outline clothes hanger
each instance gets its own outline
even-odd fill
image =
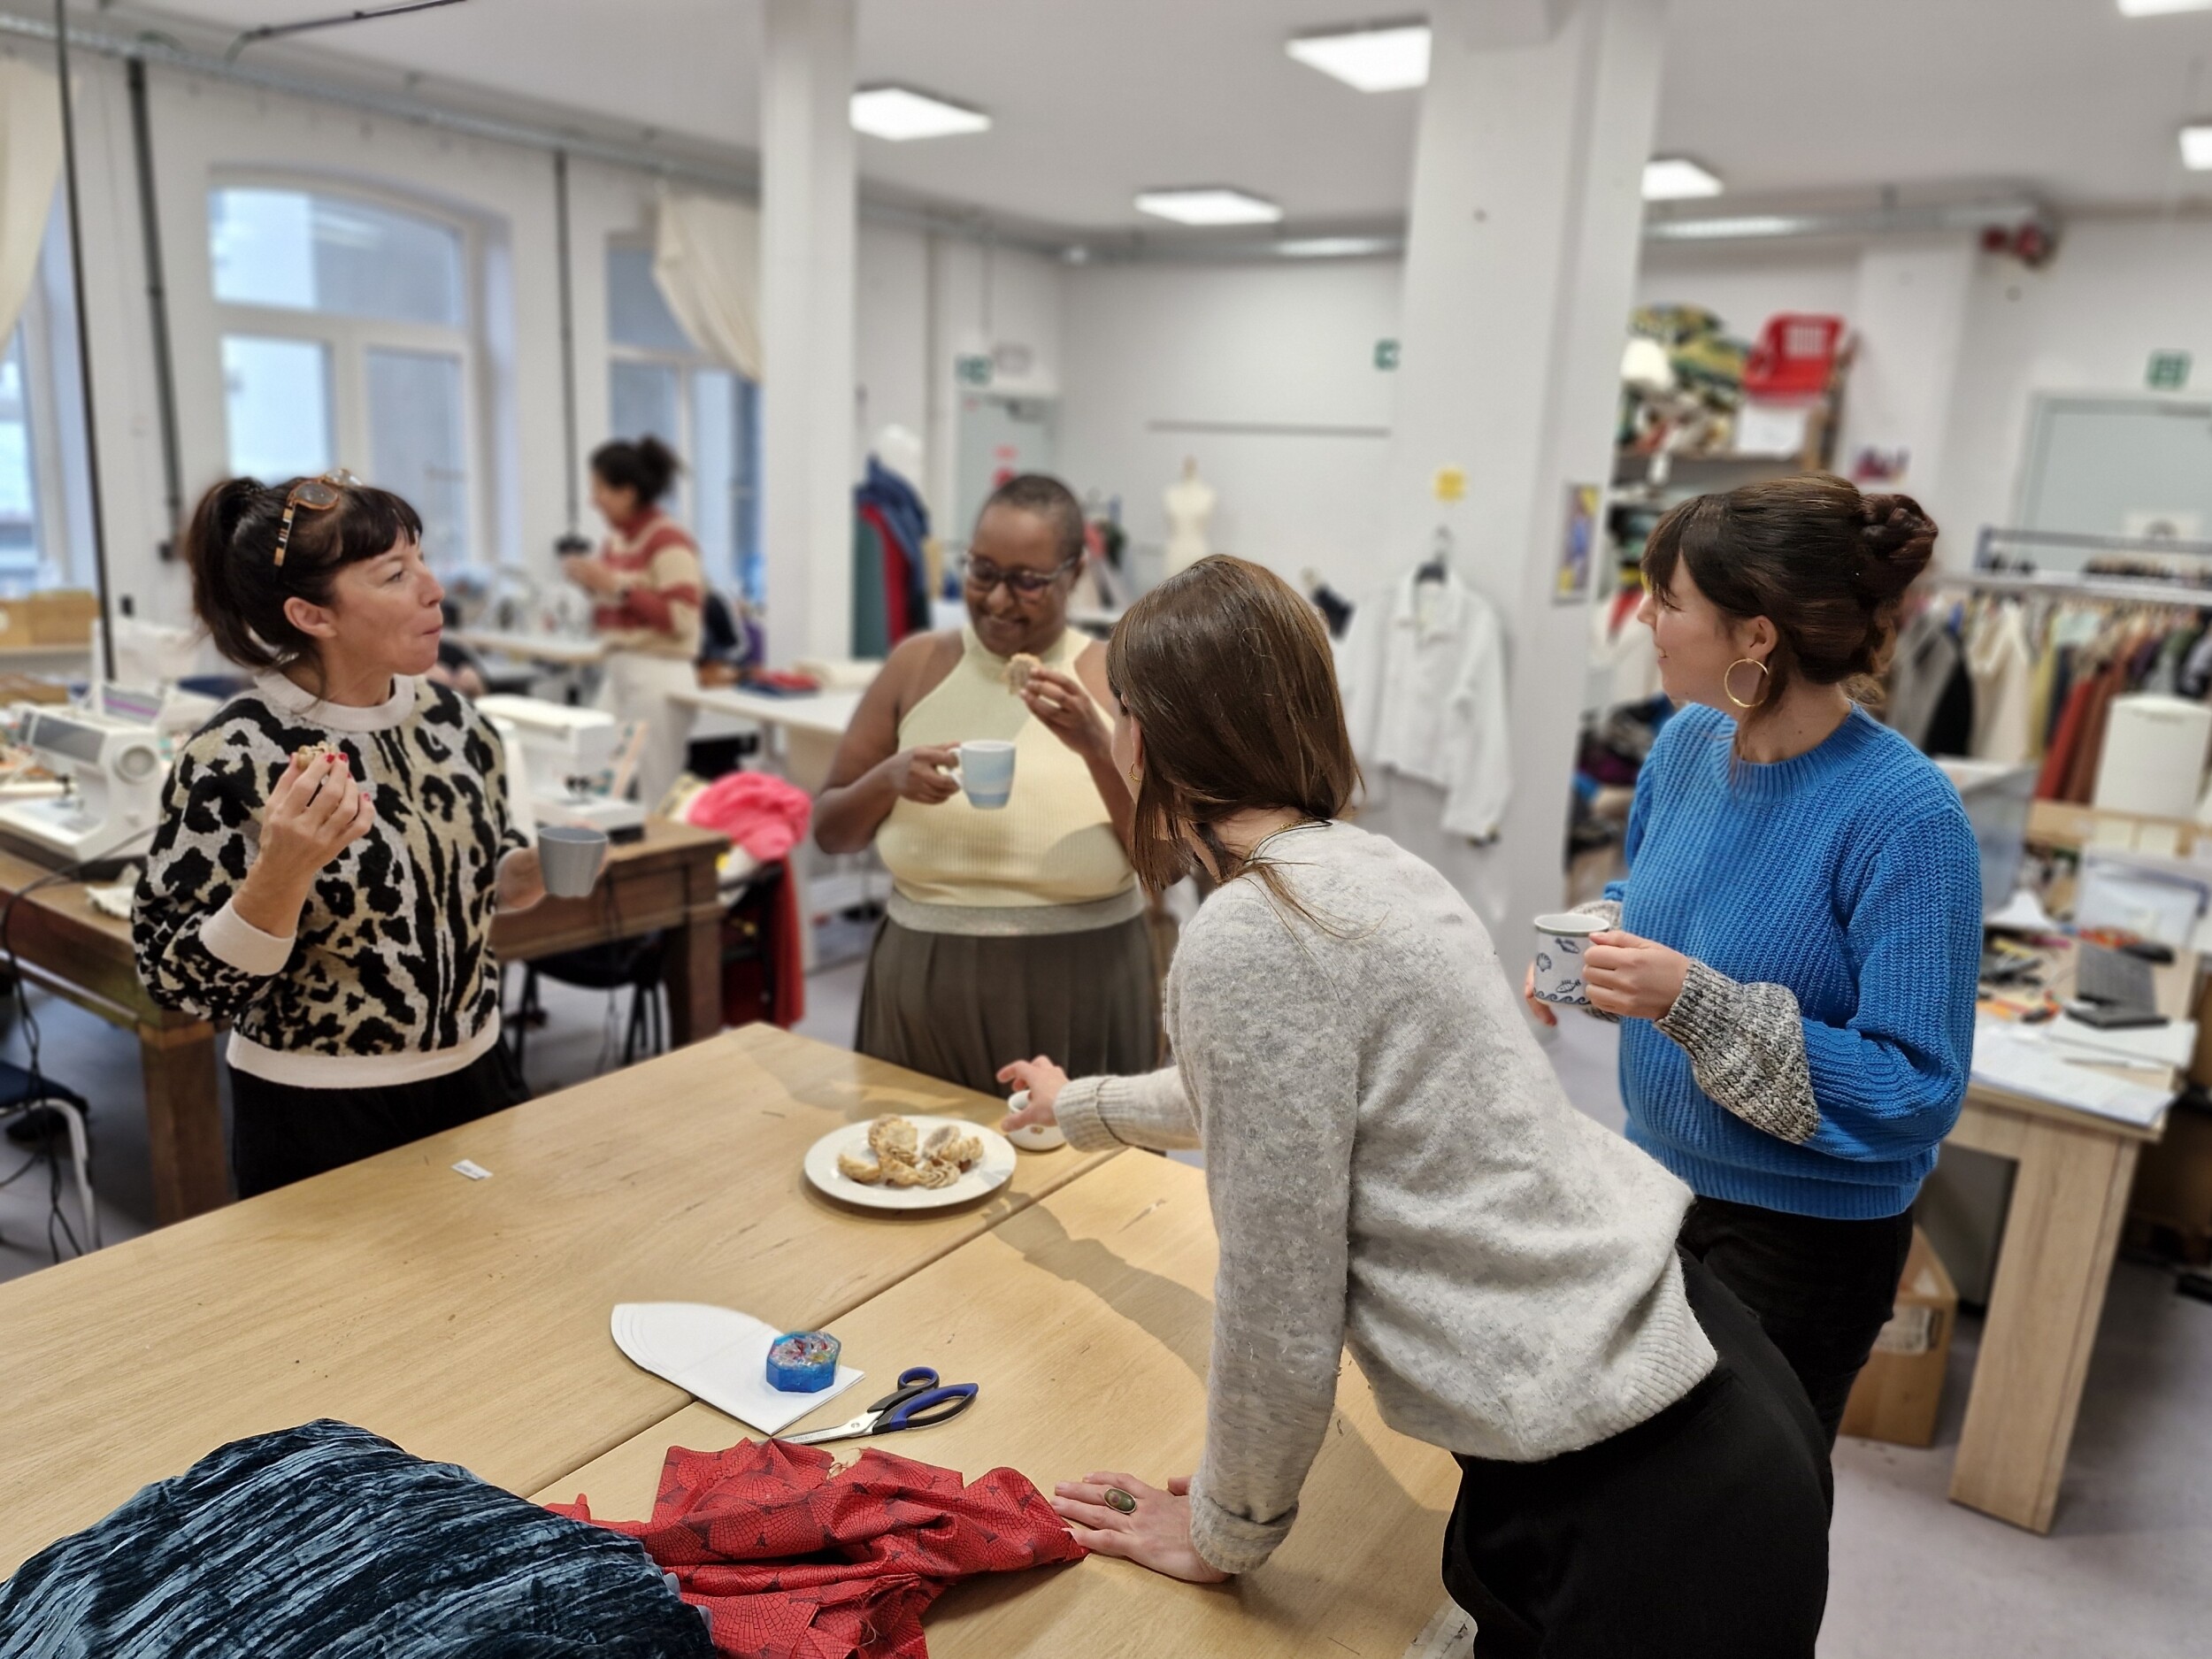
[[[1451,557],[1454,545],[1452,533],[1448,526],[1439,526],[1433,537],[1431,556],[1417,570],[1415,577],[1416,584],[1447,581],[1451,576]]]

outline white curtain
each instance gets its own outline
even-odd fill
[[[13,330],[29,295],[51,210],[62,159],[58,84],[53,73],[11,58],[0,58],[0,343]]]
[[[761,376],[762,351],[758,323],[760,244],[759,218],[756,209],[729,199],[664,190],[659,198],[654,273],[657,287],[685,333],[700,350],[756,381]]]

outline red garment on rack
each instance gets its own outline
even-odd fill
[[[2078,680],[2071,687],[2045,758],[2035,791],[2036,799],[2062,800],[2076,750],[2079,747],[2097,677],[2093,675]]]
[[[889,642],[894,646],[918,628],[926,626],[926,619],[911,617],[909,596],[911,589],[909,554],[880,507],[869,503],[858,508],[859,517],[879,536],[882,555],[885,615]]]
[[[957,1473],[867,1448],[841,1476],[821,1448],[750,1440],[715,1455],[671,1448],[650,1522],[596,1524],[640,1540],[653,1560],[678,1579],[684,1600],[707,1613],[717,1649],[751,1659],[927,1659],[920,1615],[949,1586],[972,1576],[1079,1560],[1087,1553],[1033,1486],[1014,1470],[995,1469],[967,1486]],[[581,1494],[573,1504],[547,1506],[576,1520],[593,1521]]]

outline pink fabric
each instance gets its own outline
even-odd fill
[[[780,778],[757,772],[737,772],[713,781],[691,803],[686,816],[691,824],[724,833],[754,858],[764,864],[786,856],[809,828],[811,803],[805,793]]]

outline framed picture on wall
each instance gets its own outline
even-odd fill
[[[1594,549],[1598,529],[1601,488],[1594,484],[1573,484],[1567,487],[1565,516],[1555,590],[1555,603],[1564,604],[1586,602],[1590,595]]]

